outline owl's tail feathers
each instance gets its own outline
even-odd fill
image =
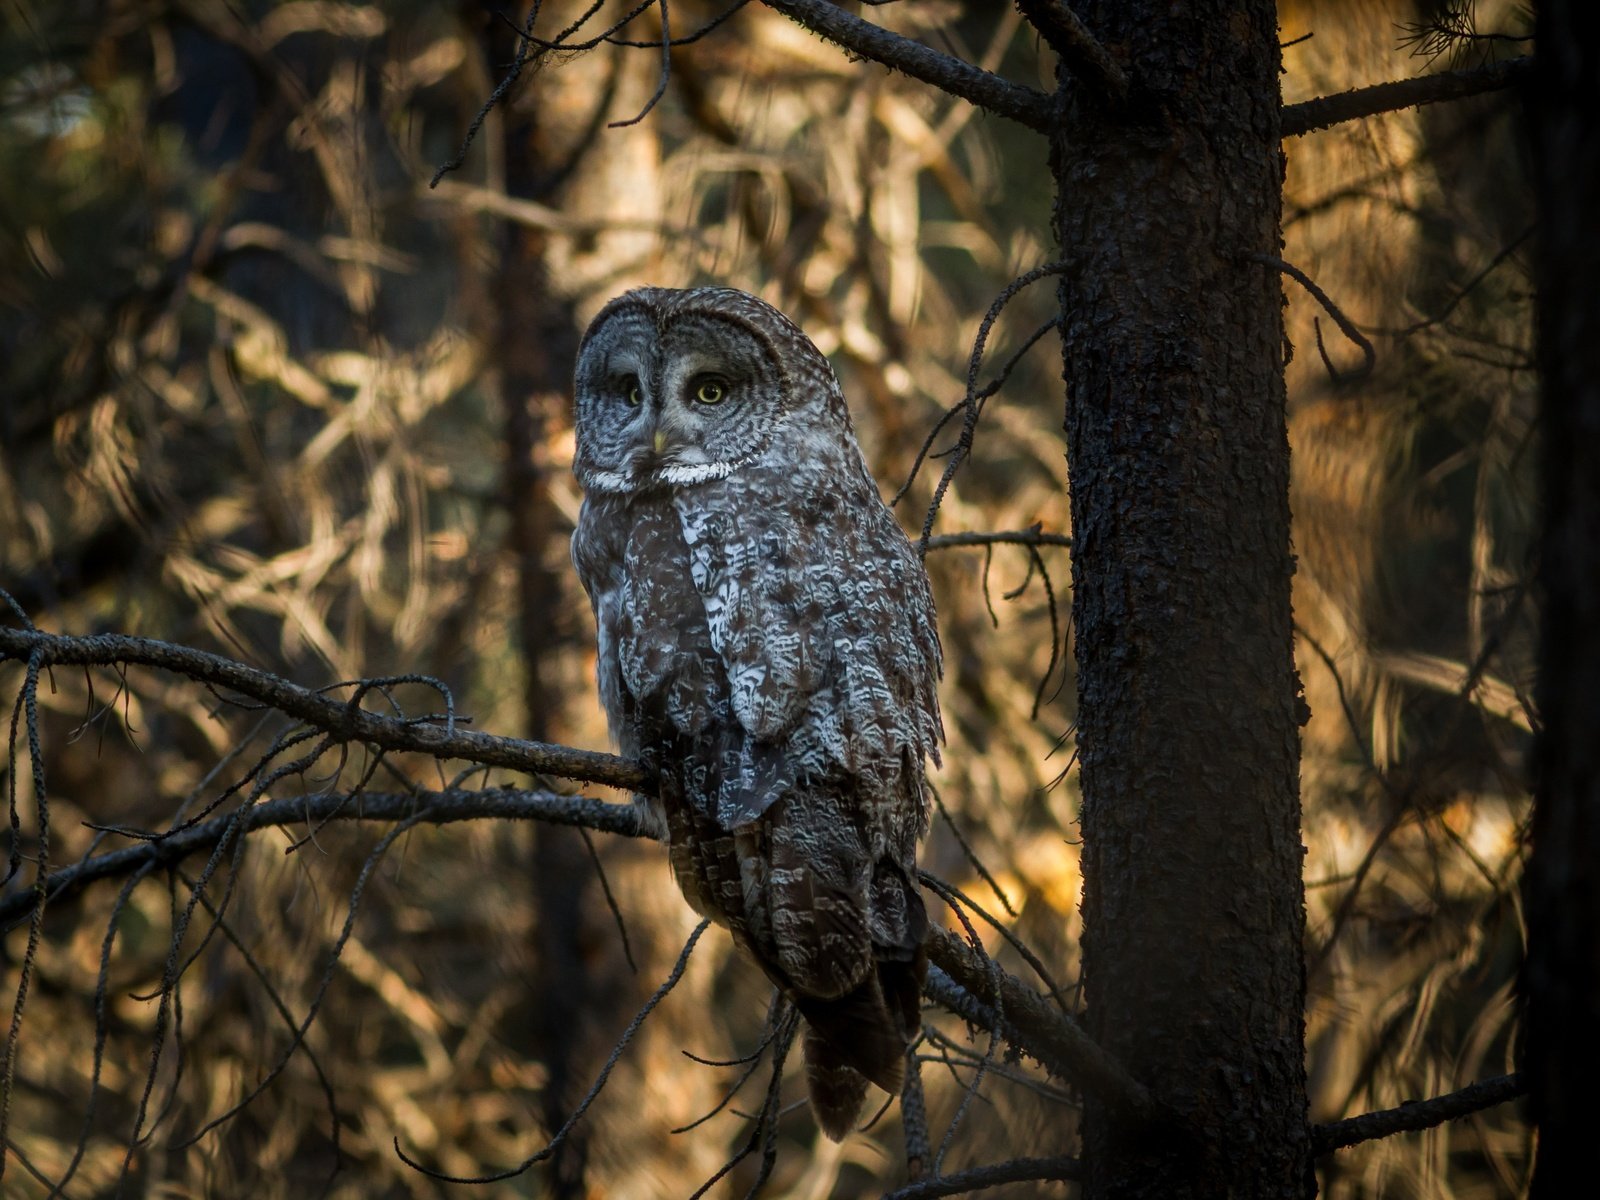
[[[806,1022],[804,1045],[807,1083],[813,1109],[824,1132],[834,1141],[841,1141],[854,1129],[870,1082],[896,1095],[902,1086],[907,1040],[899,1022],[889,1018],[877,977],[872,974],[860,987],[842,998],[826,1000],[796,996],[796,1003]]]
[[[833,1142],[841,1142],[855,1129],[866,1095],[869,1080],[849,1065],[842,1054],[818,1032],[815,1026],[807,1025],[804,1036],[804,1049],[808,1090],[812,1108],[823,1131]]]
[[[921,899],[903,870],[886,861],[879,864],[872,883],[868,920],[874,962],[859,984],[841,996],[826,999],[798,995],[793,998],[807,1024],[804,1046],[811,1104],[826,1135],[838,1142],[851,1132],[864,1101],[868,1082],[897,1095],[903,1086],[906,1051],[920,1027],[920,994],[927,963],[923,944],[928,926]]]

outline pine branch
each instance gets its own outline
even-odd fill
[[[1075,13],[1061,0],[1016,0],[1016,7],[1062,58],[1069,70],[1117,99],[1125,98],[1130,87],[1126,74]]]
[[[1282,112],[1281,132],[1284,137],[1298,136],[1345,122],[1384,113],[1443,101],[1454,100],[1518,85],[1531,76],[1534,65],[1534,56],[1523,56],[1469,69],[1443,72],[1406,80],[1392,81],[1286,106]]]
[[[636,764],[615,755],[458,729],[448,717],[444,724],[384,717],[356,706],[363,695],[385,681],[360,681],[342,686],[355,688],[353,699],[346,701],[296,685],[274,675],[204,651],[151,639],[111,634],[77,637],[54,635],[37,630],[0,627],[0,658],[26,662],[38,654],[41,666],[145,666],[168,671],[235,693],[282,712],[343,741],[360,741],[384,750],[417,752],[441,759],[457,758],[492,766],[626,788],[646,787],[648,778]]]
[[[1522,1074],[1515,1073],[1480,1081],[1451,1093],[1423,1101],[1409,1101],[1395,1108],[1377,1111],[1327,1124],[1314,1126],[1311,1131],[1313,1153],[1319,1156],[1340,1149],[1398,1133],[1424,1130],[1511,1100],[1525,1094],[1527,1089]]]
[[[995,114],[1015,121],[1043,133],[1053,125],[1055,109],[1053,98],[1042,92],[1010,81],[848,13],[827,0],[761,0],[767,6],[814,33],[841,46],[848,53],[883,64]]]

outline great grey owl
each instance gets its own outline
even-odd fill
[[[586,494],[571,553],[597,617],[597,684],[615,739],[659,778],[658,797],[643,799],[669,839],[671,868],[690,906],[725,927],[804,1017],[808,1088],[820,1125],[836,1141],[851,1131],[870,1081],[893,1093],[901,1086],[907,1042],[918,1027],[927,917],[916,881],[915,848],[927,824],[925,764],[943,738],[936,689],[942,666],[932,598],[920,560],[882,501],[861,455],[839,385],[827,360],[800,329],[770,305],[738,290],[642,288],[608,303],[586,332],[576,363],[576,475]]]

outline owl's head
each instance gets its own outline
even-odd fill
[[[598,314],[583,337],[575,372],[576,434],[575,473],[586,490],[626,493],[657,485],[682,486],[726,478],[767,451],[776,438],[795,431],[823,434],[832,442],[851,437],[849,419],[832,367],[803,332],[772,306],[742,291],[718,288],[680,290],[643,287],[613,300]]]

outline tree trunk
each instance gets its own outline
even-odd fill
[[[549,282],[544,234],[508,224],[495,289],[497,328],[494,353],[504,414],[506,500],[509,522],[507,545],[515,560],[517,584],[516,625],[523,669],[524,735],[533,740],[550,740],[561,695],[556,663],[574,640],[552,561],[567,569],[567,533],[560,525],[549,492],[549,428],[559,420],[577,350],[576,317]],[[553,1136],[576,1107],[592,1071],[592,1019],[610,1006],[595,995],[596,981],[585,963],[584,915],[590,900],[593,868],[575,831],[535,824],[531,829],[531,886],[536,921],[529,1029],[532,1055],[546,1070],[539,1103],[547,1134]],[[502,116],[502,157],[507,195],[546,201],[563,170],[543,144],[548,134],[538,124],[539,106]],[[574,1200],[585,1195],[590,1129],[580,1124],[542,1168],[547,1195],[553,1200]],[[492,71],[515,56],[518,38],[510,23],[485,17],[484,38]]]
[[[1600,1070],[1600,738],[1600,432],[1600,17],[1590,0],[1543,0],[1538,9],[1538,66],[1530,107],[1541,211],[1537,268],[1546,483],[1546,530],[1540,567],[1546,601],[1538,707],[1546,722],[1539,744],[1532,855],[1527,883],[1529,943],[1523,983],[1527,1004],[1525,1062],[1539,1138],[1532,1192],[1535,1197],[1571,1195],[1574,1180],[1592,1176],[1594,1089]]]
[[[1079,749],[1083,787],[1085,988],[1091,1030],[1168,1108],[1162,1128],[1133,1131],[1091,1106],[1085,1120],[1086,1197],[1281,1197],[1314,1194],[1304,1077],[1303,901],[1298,788],[1298,684],[1292,654],[1287,442],[1282,361],[1282,291],[1277,270],[1256,260],[1280,255],[1279,47],[1273,2],[1169,4],[1103,0],[1074,7],[1127,68],[1134,92],[1120,113],[1064,70],[1064,114],[1052,147],[1057,231],[1066,265],[1061,288],[1068,400],[1065,425],[1072,498]]]

